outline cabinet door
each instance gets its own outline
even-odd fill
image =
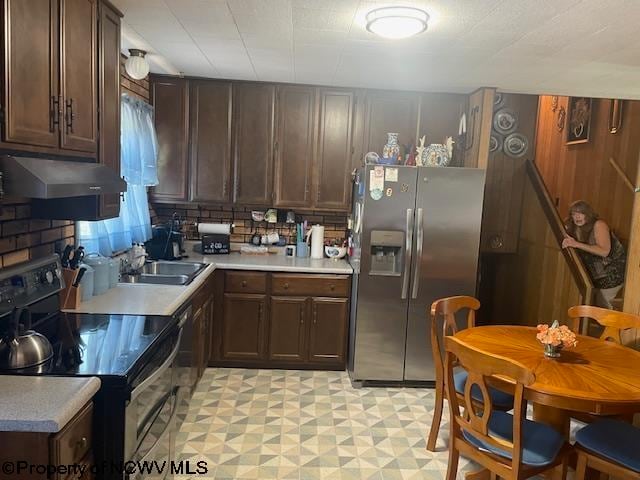
[[[312,319],[310,327],[308,355],[308,361],[315,363],[325,363],[337,365],[343,365],[345,360],[346,341],[348,318],[348,298],[327,298],[313,297],[312,302]]]
[[[275,91],[274,85],[260,84],[248,84],[243,83],[233,85],[233,153],[234,175],[234,192],[233,199],[235,204],[264,205],[271,205],[272,201],[273,173],[273,126]]]
[[[316,89],[312,87],[292,86],[283,86],[278,88],[277,107],[277,138],[275,158],[275,177],[274,181],[275,195],[275,205],[279,207],[312,207],[311,185],[312,169],[314,153],[314,138],[316,119]]]
[[[151,190],[151,200],[161,202],[167,202],[186,201],[188,194],[187,180],[188,170],[187,122],[188,104],[188,82],[183,79],[175,78],[159,77],[152,80],[151,88],[152,102],[154,106],[155,124],[159,150],[157,167],[159,184]]]
[[[97,109],[96,80],[97,0],[60,0],[60,71],[63,118],[61,129],[61,148],[93,153],[97,151]]]
[[[392,92],[385,91],[367,92],[366,97],[364,147],[364,153],[372,151],[382,155],[383,147],[387,141],[387,132],[395,132],[399,133],[398,140],[400,144],[416,144],[416,139],[418,108],[420,97],[418,93]]]
[[[266,296],[258,294],[233,294],[225,293],[224,297],[223,332],[222,355],[225,360],[263,360],[265,356],[265,320]]]
[[[101,2],[99,10],[98,60],[99,100],[99,147],[98,154],[99,162],[106,165],[120,175],[120,16],[105,4]],[[100,217],[105,218],[112,218],[118,216],[120,208],[120,196],[116,194],[106,194],[100,196]]]
[[[59,143],[59,133],[57,125],[59,118],[57,106],[58,99],[57,66],[58,52],[57,31],[57,0],[4,0],[3,58],[4,68],[3,94],[4,102],[3,141],[36,146],[57,147]]]
[[[190,200],[202,202],[227,202],[230,196],[231,97],[231,84],[227,82],[203,81],[192,81],[190,87]]]
[[[273,361],[288,361],[303,362],[305,359],[304,351],[305,345],[305,326],[307,314],[307,299],[304,297],[274,297],[271,297],[269,344],[269,359]]]
[[[354,97],[353,92],[336,90],[320,90],[320,116],[318,134],[318,145],[315,182],[316,199],[314,207],[349,211],[350,207],[351,183],[350,178],[351,166],[353,109]]]

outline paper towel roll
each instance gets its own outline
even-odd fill
[[[318,259],[322,259],[324,256],[324,226],[318,225],[313,225],[311,232],[311,258]]]
[[[198,223],[198,232],[201,234],[230,234],[231,226],[230,224],[210,223]]]

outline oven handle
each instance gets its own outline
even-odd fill
[[[174,404],[172,412],[165,429],[159,436],[155,443],[153,444],[145,455],[145,456],[135,462],[141,464],[144,462],[147,462],[150,457],[154,454],[156,450],[162,443],[170,433],[174,426],[177,413],[178,409],[178,395],[177,393],[179,388],[176,388],[171,396],[174,398]],[[132,480],[142,478],[139,471],[134,477],[129,477],[129,480]],[[171,397],[166,400],[170,401]]]
[[[172,352],[162,365],[157,369],[131,392],[131,401],[135,399],[139,395],[150,385],[154,383],[159,378],[169,369],[177,356],[180,347],[180,343],[183,331],[182,327],[179,332],[175,346]]]

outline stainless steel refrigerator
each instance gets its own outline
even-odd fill
[[[435,380],[431,346],[429,341],[430,323],[428,312],[433,301],[439,298],[454,295],[475,295],[484,191],[485,171],[481,169],[424,167],[378,166],[369,165],[358,170],[354,185],[353,237],[354,253],[349,259],[354,269],[352,292],[348,370],[353,383],[375,382],[427,382]]]

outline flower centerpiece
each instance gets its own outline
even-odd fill
[[[544,355],[548,357],[555,358],[560,357],[560,350],[565,347],[569,348],[577,345],[576,335],[565,325],[560,326],[558,321],[555,319],[551,326],[544,324],[539,324],[537,327],[537,338],[544,346]]]

